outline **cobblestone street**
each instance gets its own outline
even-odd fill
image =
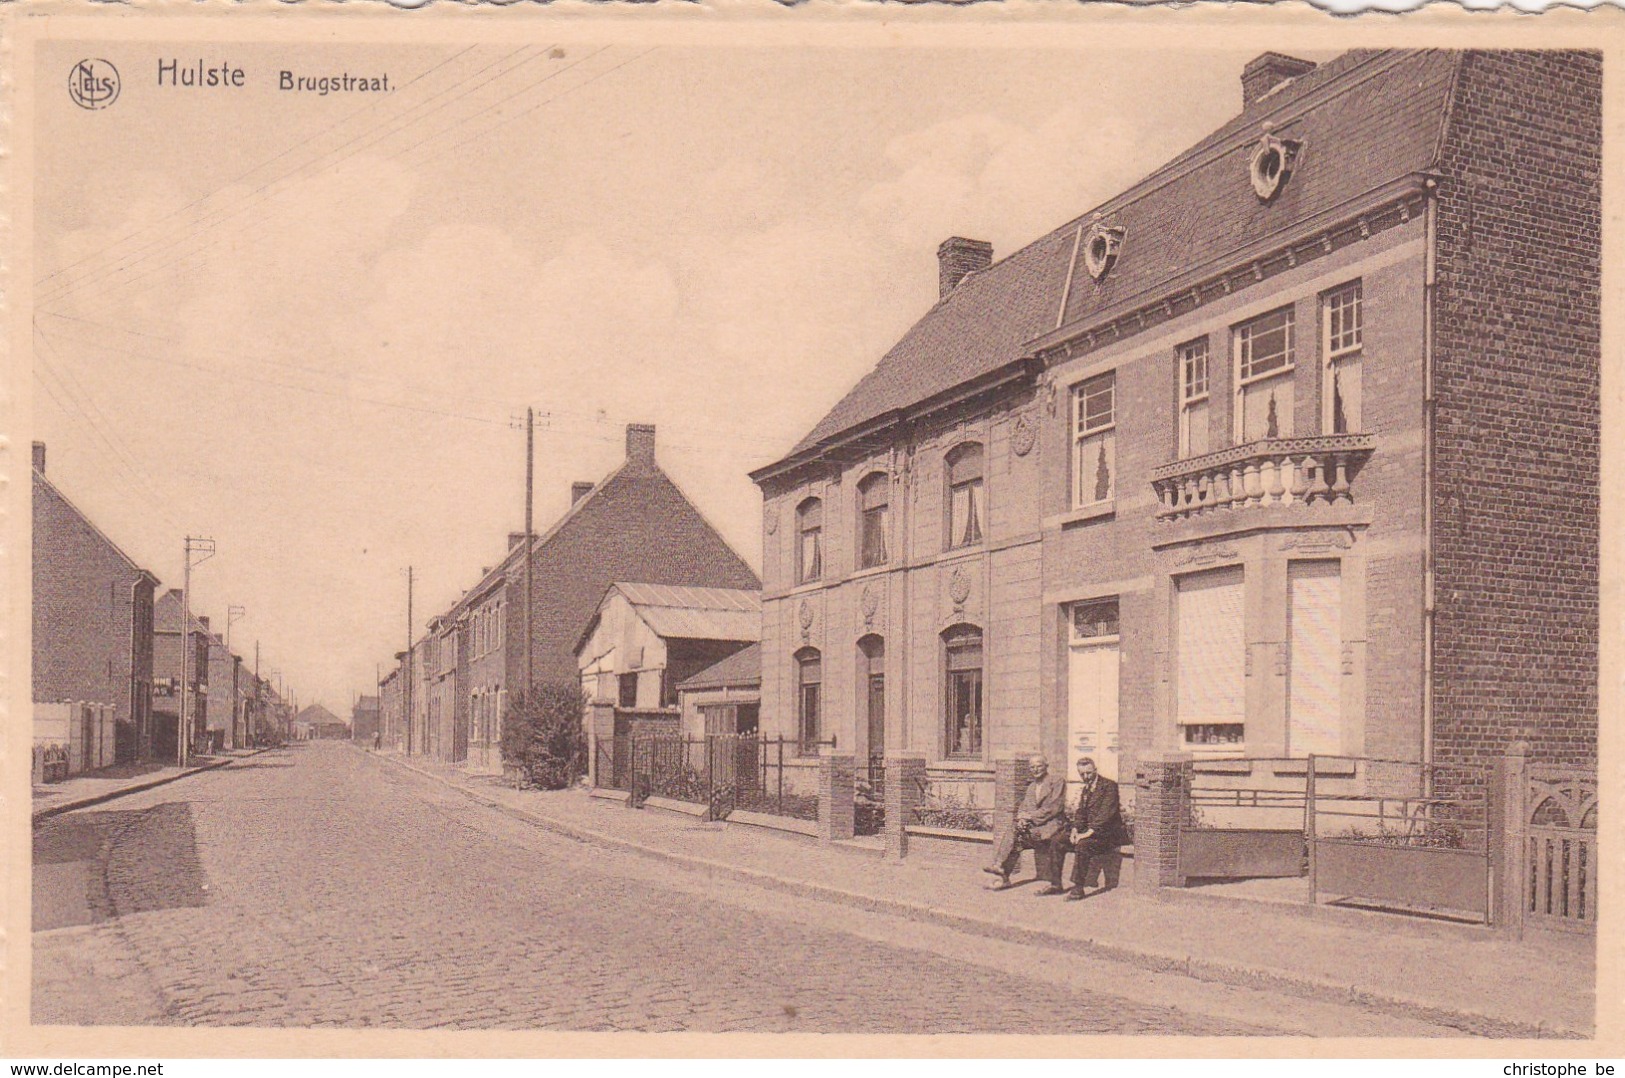
[[[601,850],[537,829],[344,744],[320,743],[265,754],[177,783],[46,821],[35,832],[34,1022],[42,1024],[144,1024],[671,1031],[940,1032],[1217,1034],[1439,1032],[1389,1017],[1368,1023],[1359,1011],[1132,970],[708,878],[634,855]]]

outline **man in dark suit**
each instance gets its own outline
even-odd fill
[[[1098,774],[1094,761],[1086,756],[1077,762],[1077,771],[1081,786],[1077,807],[1071,819],[1070,841],[1074,851],[1074,862],[1071,877],[1072,888],[1067,895],[1068,902],[1082,899],[1085,895],[1091,860],[1114,852],[1128,840],[1121,814],[1118,784]]]
[[[1033,848],[1037,878],[1046,881],[1047,887],[1035,893],[1040,896],[1062,894],[1061,871],[1065,853],[1066,806],[1064,781],[1049,775],[1047,761],[1043,756],[1034,756],[1029,763],[1032,780],[1026,789],[1012,829],[999,837],[994,853],[994,862],[983,870],[1000,878],[1000,888],[1008,887],[1010,874],[1016,869],[1022,850]]]

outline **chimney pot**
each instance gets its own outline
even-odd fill
[[[32,466],[34,470],[44,474],[46,470],[46,444],[41,441],[33,441],[32,446]]]
[[[937,254],[939,263],[939,299],[944,298],[969,274],[985,270],[992,265],[993,248],[989,242],[961,237],[951,237],[939,245]]]
[[[626,456],[629,463],[651,467],[655,467],[655,426],[651,424],[628,424],[626,428]]]
[[[1246,65],[1241,76],[1244,108],[1249,107],[1289,80],[1307,73],[1316,67],[1315,63],[1273,52],[1266,52],[1255,58]]]
[[[585,481],[572,482],[571,489],[571,505],[573,506],[589,493],[595,485],[594,483]]]

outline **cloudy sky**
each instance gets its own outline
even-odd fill
[[[621,461],[624,423],[657,423],[660,462],[750,563],[759,567],[759,495],[745,473],[785,452],[936,298],[935,247],[950,234],[991,240],[999,258],[1116,192],[1240,111],[1239,70],[1255,51],[1163,54],[1107,49],[702,48],[516,38],[441,48],[53,42],[38,52],[32,415],[54,481],[136,559],[178,587],[183,534],[214,537],[220,553],[194,574],[195,609],[222,624],[228,602],[248,608],[232,643],[283,673],[302,698],[343,711],[406,640],[406,566],[415,566],[417,629],[474,582],[523,522],[524,438],[512,419],[537,408],[537,529],[564,512],[571,480],[597,480]],[[85,54],[111,62],[121,74],[118,101],[87,111],[53,90]],[[390,94],[302,94],[278,89],[280,73],[389,75]],[[241,89],[158,86],[159,63],[244,69]]]

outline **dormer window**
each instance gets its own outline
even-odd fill
[[[1114,266],[1125,231],[1122,227],[1107,226],[1097,217],[1093,222],[1084,238],[1083,252],[1085,267],[1095,281],[1103,280]]]
[[[1262,201],[1272,200],[1289,179],[1301,148],[1301,142],[1278,138],[1266,132],[1259,141],[1250,159],[1250,177],[1255,194]]]

